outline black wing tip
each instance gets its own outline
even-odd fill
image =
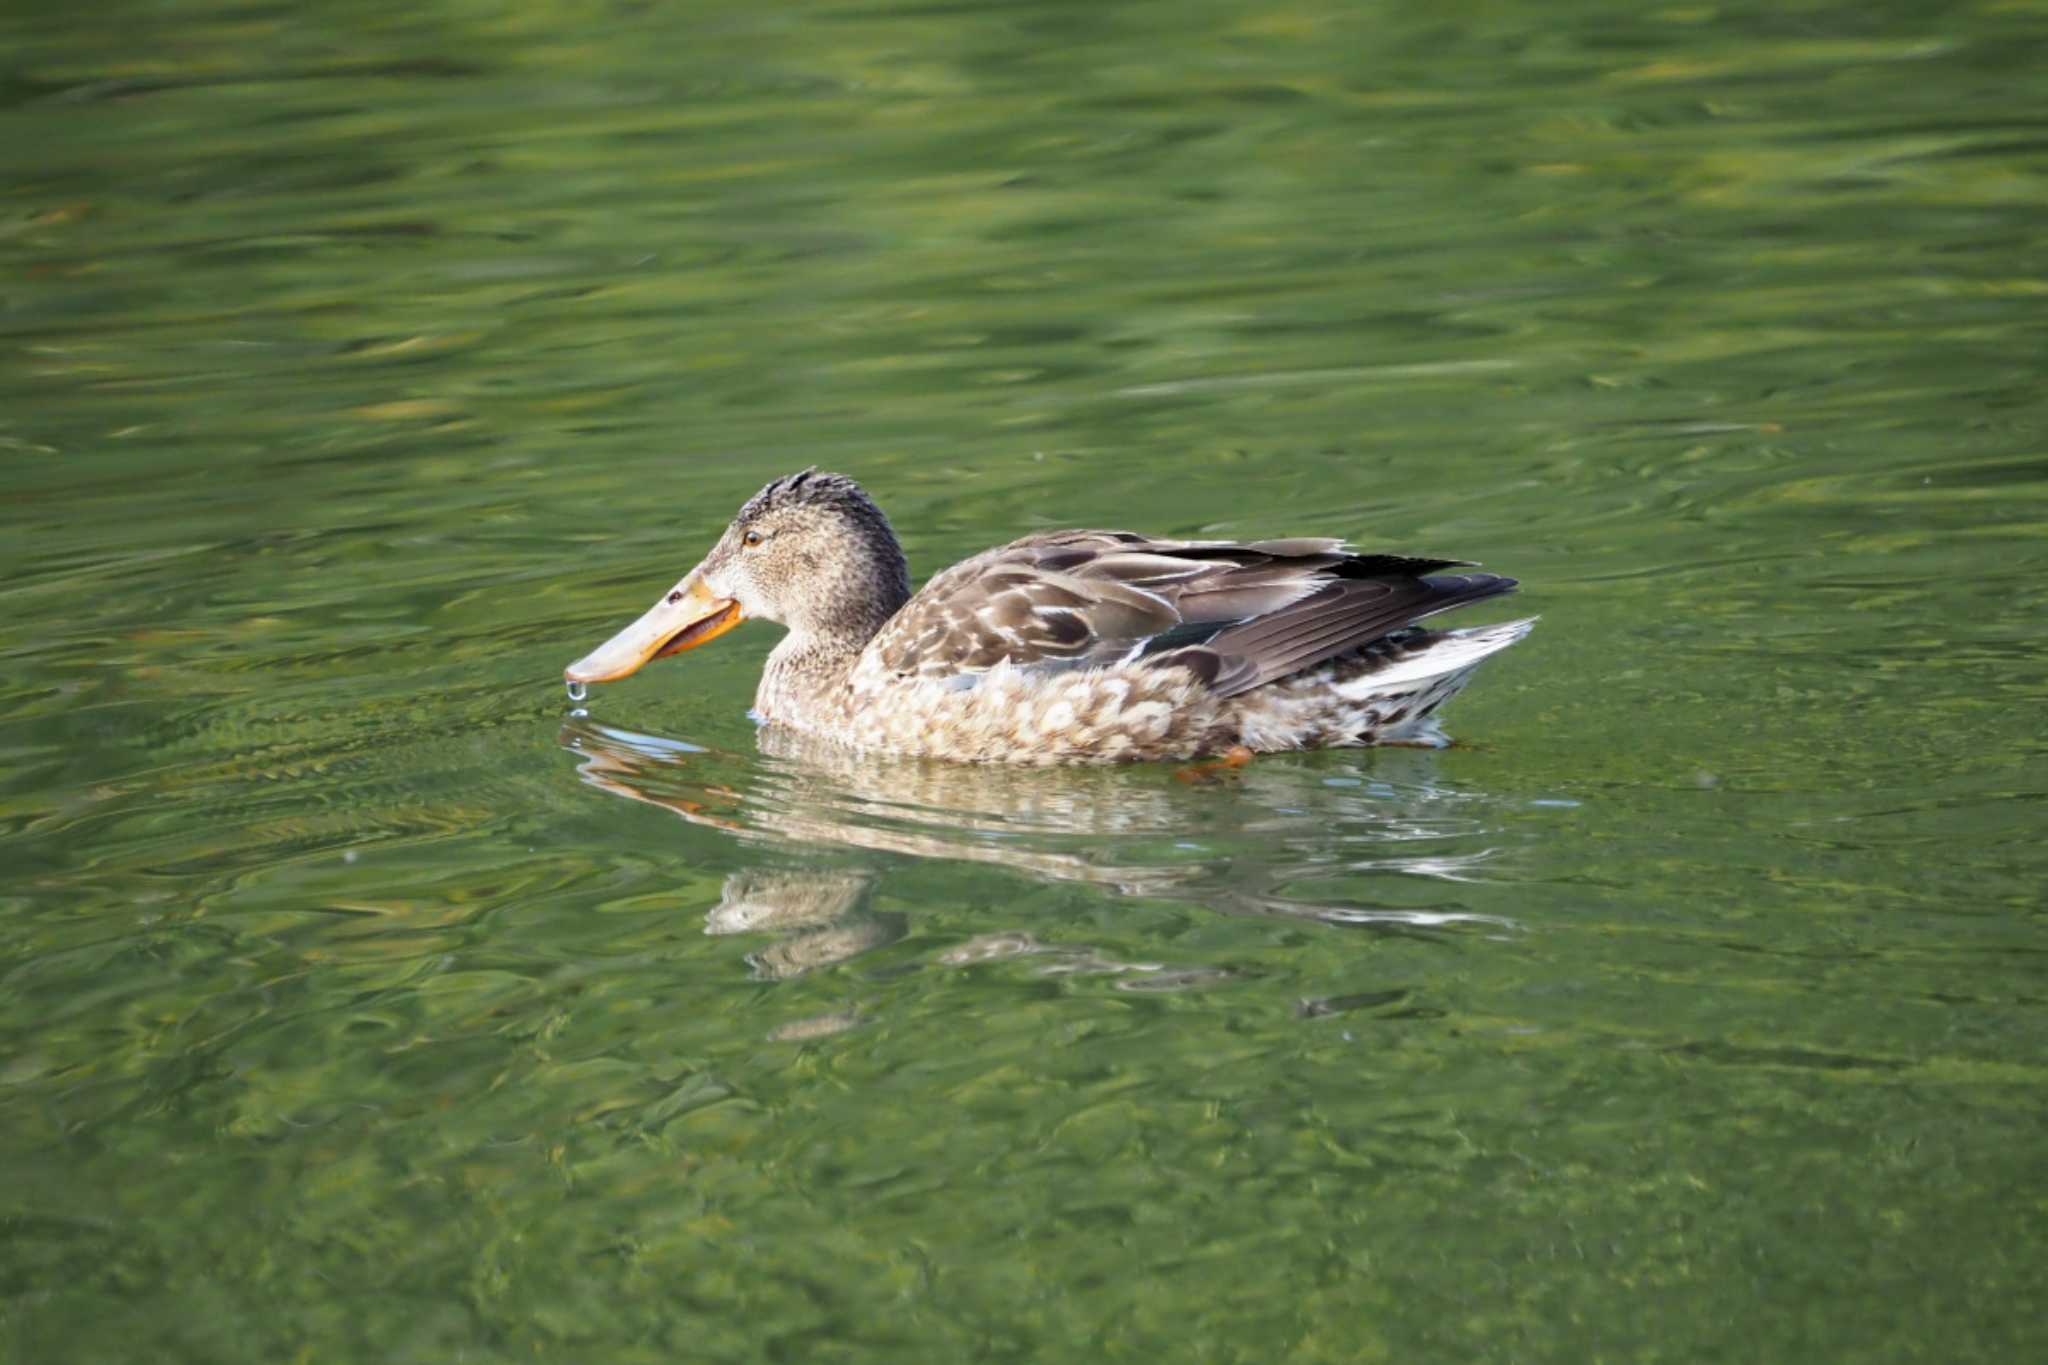
[[[1335,580],[1291,606],[1219,634],[1207,647],[1226,660],[1212,691],[1225,698],[1300,671],[1439,614],[1514,592],[1517,580],[1490,572],[1433,576],[1402,572],[1374,574],[1368,582]]]
[[[1421,577],[1444,569],[1476,567],[1473,561],[1387,554],[1363,554],[1352,553],[1344,556],[1334,567],[1332,576],[1347,579],[1361,579],[1391,577]]]
[[[1459,604],[1505,595],[1519,590],[1520,580],[1509,576],[1488,572],[1471,574],[1423,576],[1422,581],[1457,599]]]
[[[1467,574],[1424,576],[1419,581],[1431,590],[1429,597],[1415,604],[1409,625],[1447,611],[1459,609],[1515,593],[1519,590],[1519,580],[1508,576],[1489,572]]]

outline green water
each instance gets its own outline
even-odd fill
[[[17,1362],[891,1360],[2024,1360],[2048,1351],[2048,923],[2048,656],[2048,5],[1207,4],[15,3],[0,40],[0,1359]],[[981,772],[763,749],[744,711],[775,629],[759,625],[569,706],[558,673],[672,582],[764,479],[814,462],[862,478],[894,518],[919,575],[1033,527],[1110,524],[1175,535],[1331,534],[1515,573],[1541,624],[1446,713],[1460,748],[1265,758],[1238,774]]]

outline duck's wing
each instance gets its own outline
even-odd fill
[[[1369,642],[1430,614],[1513,590],[1514,581],[1489,574],[1431,575],[1459,561],[1353,554],[1340,541],[1308,538],[1238,543],[1157,540],[1122,531],[1084,530],[1037,534],[966,560],[938,575],[884,626],[869,651],[900,676],[936,679],[977,673],[998,665],[1047,670],[1135,663],[1191,669],[1221,695],[1234,695]]]
[[[1159,664],[1188,666],[1206,679],[1217,694],[1230,697],[1305,669],[1399,631],[1427,617],[1514,591],[1517,580],[1490,573],[1434,574],[1427,570],[1452,565],[1428,561],[1393,560],[1396,567],[1418,562],[1423,568],[1385,567],[1389,556],[1359,556],[1336,577],[1285,609],[1225,627],[1200,645],[1160,656]]]

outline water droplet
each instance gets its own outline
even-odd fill
[[[574,702],[580,702],[586,699],[588,694],[588,689],[585,683],[578,681],[570,681],[566,683],[568,697]]]

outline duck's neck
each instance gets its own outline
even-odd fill
[[[884,516],[864,498],[849,513],[853,530],[841,543],[826,569],[803,587],[801,601],[785,604],[782,618],[790,634],[770,653],[755,698],[755,713],[767,721],[813,730],[842,717],[849,698],[849,677],[866,646],[911,597],[907,560]]]
[[[860,606],[834,614],[829,630],[793,628],[768,656],[757,691],[754,710],[763,720],[812,729],[844,701],[851,672],[872,638],[909,598],[907,583],[900,578],[889,584],[889,591],[868,599]]]
[[[763,668],[754,703],[754,710],[762,720],[807,728],[813,714],[827,698],[843,688],[860,650],[841,640],[820,640],[791,633],[771,652]]]

